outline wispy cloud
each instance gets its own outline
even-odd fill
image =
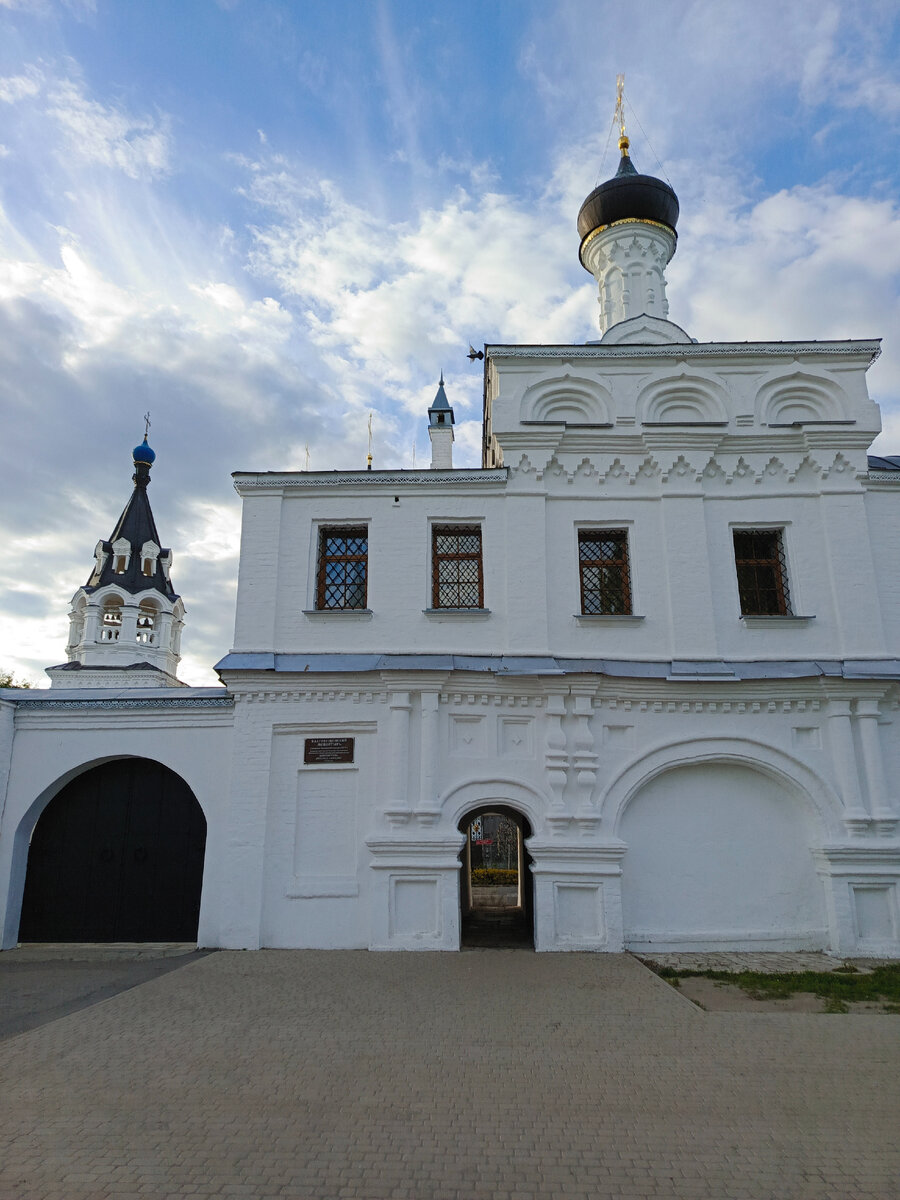
[[[170,168],[171,138],[169,117],[133,116],[120,107],[105,105],[86,96],[78,83],[65,79],[49,91],[47,112],[58,124],[66,136],[66,153],[84,161],[118,169],[134,180],[166,174]]]
[[[23,99],[35,96],[40,92],[42,85],[42,75],[36,68],[30,68],[26,73],[0,78],[0,103],[14,104]]]

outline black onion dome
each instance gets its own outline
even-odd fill
[[[674,234],[679,212],[679,202],[673,189],[661,179],[638,173],[624,150],[616,175],[593,190],[583,203],[578,215],[577,226],[583,250],[585,239],[594,231],[622,220],[643,220],[656,222],[670,228]]]

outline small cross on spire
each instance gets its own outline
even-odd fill
[[[624,157],[627,157],[630,143],[626,133],[624,106],[624,74],[618,74],[616,82],[617,88],[617,98],[614,119],[618,124],[620,133],[618,146]]]
[[[151,425],[149,409],[148,412],[144,414],[145,428],[145,440],[147,440],[149,435],[149,429]]]

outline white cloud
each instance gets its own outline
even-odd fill
[[[312,338],[347,384],[348,395],[364,397],[366,381],[389,386],[401,411],[419,412],[422,401],[417,385],[425,363],[452,368],[470,340],[573,342],[595,336],[595,286],[577,265],[573,215],[587,190],[582,159],[560,160],[547,192],[530,206],[506,194],[456,192],[438,208],[423,209],[410,221],[395,224],[349,202],[331,182],[309,187],[280,160],[276,171],[254,163],[250,193],[276,215],[270,224],[257,228],[251,258],[252,269],[301,306]],[[679,250],[669,270],[672,317],[702,340],[822,339],[887,335],[900,323],[900,211],[892,200],[849,196],[832,185],[787,189],[748,207],[736,177],[703,172],[698,163],[681,162],[680,174],[703,183],[684,199]],[[891,405],[900,391],[900,347],[889,343],[871,375],[872,390]],[[475,376],[457,381],[463,401],[473,398]]]
[[[338,374],[350,402],[371,403],[372,392],[389,390],[399,411],[422,415],[422,370],[435,380],[442,366],[463,405],[480,389],[480,376],[462,363],[469,340],[549,341],[590,337],[593,312],[588,282],[582,283],[574,255],[576,244],[571,229],[558,219],[554,200],[531,208],[510,196],[488,191],[477,194],[459,188],[440,207],[421,210],[409,222],[391,222],[347,200],[335,185],[325,180],[313,185],[299,177],[283,161],[249,164],[248,194],[274,215],[270,223],[255,229],[251,268],[299,308],[313,339]]]
[[[12,104],[26,98],[35,96],[40,92],[42,85],[42,75],[32,67],[27,73],[0,78],[0,102]]]
[[[67,153],[87,163],[95,163],[120,170],[134,180],[166,174],[170,168],[171,141],[168,118],[134,117],[118,107],[104,105],[85,96],[78,84],[69,79],[55,85],[49,93],[47,112],[58,124],[66,136]]]
[[[894,201],[844,195],[827,186],[786,189],[749,207],[721,199],[728,190],[711,181],[710,188],[719,195],[711,213],[701,207],[685,212],[678,252],[668,271],[672,318],[702,340],[831,339],[885,337],[882,357],[869,371],[869,390],[888,416],[900,406],[900,345],[893,333],[900,325],[900,208]]]

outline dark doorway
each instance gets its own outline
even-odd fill
[[[163,765],[147,759],[129,758],[96,766],[69,782],[48,804],[34,829],[29,850],[19,938],[20,942],[192,942],[197,936],[207,823],[194,794],[184,780]]]
[[[461,948],[533,948],[533,891],[529,857],[524,844],[531,831],[528,821],[514,809],[501,805],[487,805],[471,811],[462,818],[458,827],[467,837],[461,855],[460,888]]]

